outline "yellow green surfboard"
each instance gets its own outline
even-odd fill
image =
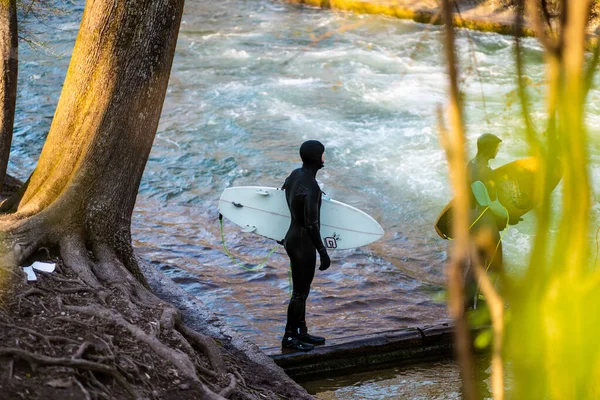
[[[498,199],[512,217],[517,218],[528,212],[536,206],[541,201],[538,197],[539,172],[541,163],[539,159],[535,157],[528,157],[505,164],[494,170],[494,179],[496,183]],[[435,225],[436,232],[444,239],[450,239],[452,232],[452,201],[450,201],[442,211],[436,220]],[[560,167],[557,162],[552,178],[551,187],[555,188],[562,176]],[[506,225],[506,221],[498,221],[498,227],[501,231]]]

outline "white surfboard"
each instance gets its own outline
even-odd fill
[[[252,186],[226,188],[220,198],[218,205],[219,212],[230,221],[241,227],[243,232],[252,232],[276,240],[282,240],[288,231],[291,221],[290,213],[286,201],[284,191],[276,188]],[[383,236],[384,232],[381,226],[372,217],[360,210],[349,205],[328,198],[323,195],[321,209],[321,233],[324,245],[329,249],[350,249],[366,245],[377,240]]]

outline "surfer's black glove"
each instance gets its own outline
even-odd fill
[[[318,250],[318,251],[320,258],[320,265],[319,270],[323,271],[327,270],[330,266],[331,265],[331,261],[325,248],[324,247]]]

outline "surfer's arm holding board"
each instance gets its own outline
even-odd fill
[[[500,201],[498,194],[498,186],[495,180],[495,176],[494,172],[491,168],[487,167],[488,168],[481,171],[479,182],[480,181],[487,192],[488,193],[484,194],[488,196],[487,202],[483,202],[479,201],[479,197],[475,191],[475,189],[472,189],[478,203],[482,206],[489,206],[491,211],[498,217],[505,222],[503,224],[507,222],[511,225],[515,225],[523,219],[518,216],[511,215],[505,207]],[[476,179],[473,184],[477,183]]]
[[[315,247],[320,256],[321,264],[319,268],[322,272],[330,267],[330,259],[322,241],[320,230],[320,217],[321,193],[322,193],[315,180],[314,185],[315,187],[311,188],[306,195],[306,198],[304,203],[305,209],[304,208],[305,225],[312,243]]]

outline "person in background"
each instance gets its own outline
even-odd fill
[[[507,224],[505,215],[497,215],[495,209],[502,211],[503,207],[498,203],[497,188],[494,179],[494,173],[488,162],[496,157],[502,140],[493,134],[485,133],[480,136],[477,141],[477,155],[467,164],[467,173],[470,190],[475,182],[480,182],[484,185],[490,200],[496,203],[497,207],[491,207],[487,204],[480,204],[472,190],[470,191],[470,205],[471,209],[470,218],[470,236],[475,240],[480,262],[484,263],[484,267],[497,274],[501,273],[502,267],[502,247],[499,224]],[[478,293],[478,285],[471,267],[467,270],[465,285],[466,292],[467,308],[476,308]]]
[[[314,277],[316,265],[316,253],[320,254],[320,271],[328,269],[330,265],[330,259],[321,238],[320,229],[320,210],[322,193],[316,179],[316,174],[324,165],[324,156],[325,148],[321,142],[314,140],[309,140],[302,144],[299,152],[303,163],[302,167],[294,170],[286,179],[283,187],[291,216],[290,226],[283,242],[286,251],[290,259],[292,274],[292,295],[288,306],[286,327],[282,342],[282,348],[309,351],[316,345],[325,344],[325,338],[309,334],[306,322],[306,301],[310,291],[310,286]]]

